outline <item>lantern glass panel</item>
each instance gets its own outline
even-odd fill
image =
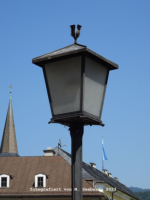
[[[81,56],[77,56],[79,57],[75,57],[54,62],[46,64],[45,63],[45,68],[46,76],[48,84],[48,89],[50,93],[51,96],[53,113],[55,115],[62,114],[79,111],[80,109],[80,100],[81,80]]]
[[[100,117],[100,113],[102,108],[103,100],[105,89],[106,80],[107,76],[108,69],[90,58],[86,57],[85,62],[85,76],[83,86],[83,110],[97,117]]]

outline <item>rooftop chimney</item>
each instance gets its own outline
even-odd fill
[[[112,174],[110,173],[107,174],[109,175],[107,176],[112,177]]]
[[[117,181],[118,181],[118,178],[116,177],[113,178]]]
[[[104,174],[108,175],[108,170],[107,169],[103,169],[103,173],[106,173]]]
[[[90,165],[94,168],[96,168],[96,164],[91,162],[90,161]]]
[[[44,156],[54,156],[55,152],[55,151],[50,148],[52,147],[47,147],[47,150],[43,150],[44,154]]]

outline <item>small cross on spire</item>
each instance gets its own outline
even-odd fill
[[[11,92],[12,85],[11,83],[10,88],[10,98],[11,100],[11,96],[12,90]]]

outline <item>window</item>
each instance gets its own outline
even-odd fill
[[[38,187],[43,187],[43,177],[38,177]]]
[[[46,187],[46,175],[44,174],[39,174],[35,175],[35,187]]]
[[[5,177],[1,178],[1,187],[7,187],[7,179],[8,178]]]
[[[5,174],[1,174],[3,175],[0,175],[0,188],[3,187],[9,188],[10,180],[10,175]]]

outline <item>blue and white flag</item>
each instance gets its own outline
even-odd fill
[[[103,160],[108,160],[104,149],[104,142],[102,137],[102,148],[103,156]]]

